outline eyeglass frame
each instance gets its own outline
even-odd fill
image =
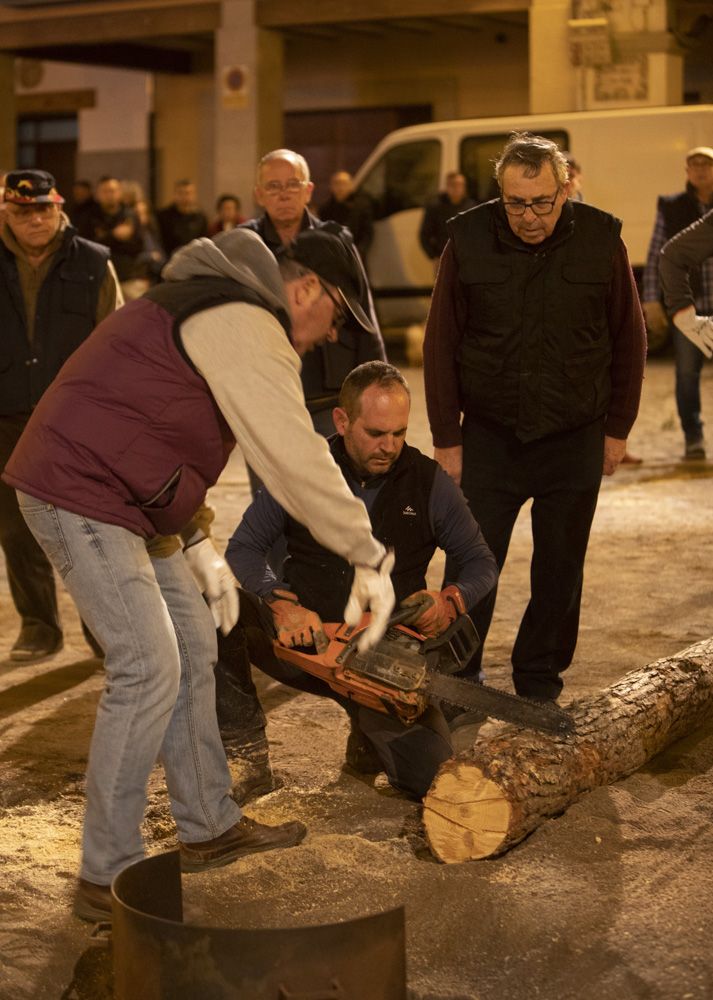
[[[343,303],[337,297],[333,295],[327,285],[323,282],[321,278],[317,278],[324,294],[326,294],[332,302],[334,306],[334,312],[332,326],[335,331],[339,331],[345,324],[348,318],[348,314]]]
[[[501,202],[507,215],[515,217],[519,217],[523,216],[529,207],[535,217],[546,217],[552,213],[562,188],[559,185],[552,200],[542,199],[537,199],[530,201],[514,201],[506,202],[501,198]],[[548,206],[545,211],[537,211],[535,206]],[[512,208],[517,208],[519,211],[512,211]]]
[[[308,181],[297,178],[291,178],[284,183],[277,180],[271,180],[264,183],[260,183],[259,186],[267,195],[273,196],[281,194],[284,192],[296,194],[308,185]]]

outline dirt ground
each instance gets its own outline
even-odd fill
[[[709,1000],[713,995],[713,707],[711,721],[625,780],[590,793],[501,858],[445,867],[430,855],[422,835],[419,806],[394,794],[383,781],[361,781],[341,771],[347,726],[338,707],[261,680],[274,764],[285,786],[247,809],[262,821],[304,820],[310,832],[304,844],[293,850],[251,857],[212,873],[184,878],[184,894],[197,920],[219,926],[292,926],[348,919],[400,904],[406,906],[409,996],[414,1000],[601,1000]],[[88,657],[72,602],[61,596],[67,643],[62,653],[46,663],[21,667],[6,659],[18,628],[5,580],[0,578],[0,627],[0,1000],[110,996],[97,984],[72,982],[75,965],[90,946],[90,928],[71,915],[70,906],[78,862],[86,754],[103,675],[101,663]],[[631,450],[646,459],[641,467],[625,467],[603,486],[588,557],[579,647],[566,681],[564,701],[593,694],[630,671],[712,635],[710,569],[713,553],[710,519],[712,463],[680,463],[682,444],[675,414],[672,361],[655,359],[649,364],[641,416],[630,440]],[[528,591],[529,521],[524,511],[516,528],[485,659],[490,684],[509,687],[508,655]],[[246,503],[247,482],[242,461],[236,457],[214,491],[218,539],[224,544]],[[174,834],[158,768],[151,783],[145,835],[150,853],[174,847]],[[420,369],[406,369],[415,397],[409,440],[430,452]],[[713,413],[713,369],[704,375],[704,412]],[[436,559],[430,573],[437,586],[443,563]]]

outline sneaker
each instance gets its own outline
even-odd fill
[[[51,657],[60,651],[63,647],[63,638],[62,634],[44,624],[23,626],[17,639],[10,651],[9,657],[11,661],[28,663]]]
[[[307,831],[303,823],[294,821],[275,826],[262,824],[244,815],[241,820],[218,837],[204,842],[187,843],[179,842],[181,866],[184,872],[199,872],[226,865],[246,855],[294,846],[300,843],[306,835]]]
[[[706,454],[705,445],[703,437],[692,439],[687,439],[685,446],[684,459],[689,460],[700,460],[706,458]]]
[[[75,915],[84,920],[95,923],[105,921],[112,921],[112,900],[110,886],[95,884],[80,877],[73,906],[73,911]]]

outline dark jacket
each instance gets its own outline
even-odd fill
[[[674,195],[659,197],[658,208],[663,217],[667,241],[671,239],[684,229],[701,218],[704,213],[694,187],[689,182],[684,192]],[[695,299],[700,295],[702,286],[700,267],[691,268],[690,275],[691,289]]]
[[[540,244],[529,246],[514,235],[499,202],[489,202],[450,221],[449,228],[458,265],[458,276],[465,289],[468,313],[460,353],[460,380],[464,411],[512,428],[522,441],[531,441],[556,432],[586,425],[607,412],[611,388],[612,349],[607,316],[607,302],[621,225],[613,216],[585,204],[567,201],[552,235]]]
[[[144,248],[140,225],[136,214],[125,206],[121,206],[115,213],[107,213],[97,204],[82,220],[79,230],[81,236],[108,247],[120,283],[129,280],[136,276],[136,262]],[[116,239],[113,235],[113,229],[127,221],[133,225],[133,235],[127,240]]]
[[[93,337],[74,353],[48,394],[42,398],[2,477],[9,485],[73,512],[123,527],[148,539],[157,533],[174,534],[188,523],[224,467],[235,441],[204,379],[194,369],[181,347],[178,327],[189,316],[225,302],[247,301],[273,311],[255,292],[228,278],[192,278],[158,286],[101,322]]]
[[[442,193],[433,201],[426,205],[419,233],[419,239],[426,255],[431,259],[439,259],[448,239],[447,221],[459,213],[464,212],[476,206],[477,202],[470,198],[466,198],[455,206],[446,193]]]
[[[28,331],[24,305],[15,255],[0,241],[0,320],[2,327],[0,342],[0,416],[31,412],[65,361],[89,335],[95,327],[99,295],[107,270],[109,250],[79,237],[73,227],[67,226],[60,246],[53,256],[49,271],[39,291],[33,332]]]
[[[354,319],[348,320],[340,331],[338,342],[324,344],[308,352],[302,359],[302,380],[308,409],[312,414],[335,406],[342,383],[351,370],[364,362],[372,360],[387,360],[381,335],[367,334]],[[367,280],[361,261],[348,231],[334,222],[323,222],[305,211],[301,229],[323,228],[341,237],[352,247],[359,263],[363,280],[361,304],[377,330],[379,329]],[[275,228],[267,215],[245,222],[242,228],[248,228],[257,233],[273,253],[278,257],[283,245]]]
[[[208,221],[206,216],[203,212],[198,210],[187,213],[180,212],[175,204],[171,204],[156,212],[156,218],[159,229],[161,243],[166,254],[169,258],[175,250],[189,243],[194,239],[208,235]]]
[[[373,240],[373,211],[371,202],[368,197],[354,191],[346,198],[340,201],[332,196],[319,208],[320,218],[325,221],[333,221],[346,228],[350,231],[360,255],[364,258]]]
[[[426,571],[437,546],[430,523],[429,504],[436,468],[435,462],[414,448],[405,444],[398,460],[384,477],[384,483],[370,513],[374,537],[396,552],[396,563],[391,576],[397,602],[426,586]],[[305,607],[319,609],[320,616],[326,621],[341,621],[355,571],[347,562],[317,543],[305,527],[288,515],[286,532],[288,557],[284,570],[287,580]],[[331,452],[347,479],[353,476],[342,438],[336,435],[330,442]],[[403,514],[409,508],[409,517]]]

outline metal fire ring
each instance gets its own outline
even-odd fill
[[[403,907],[339,923],[293,928],[250,929],[206,927],[183,923],[181,870],[178,850],[141,860],[122,871],[112,883],[114,986],[116,1000],[406,1000],[405,920]]]

